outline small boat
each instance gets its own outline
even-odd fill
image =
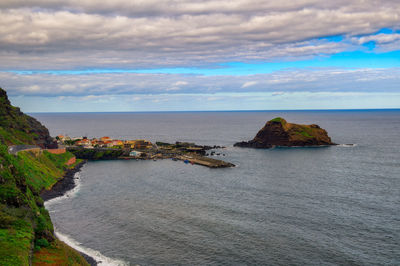
[[[184,163],[187,164],[189,163],[189,160],[184,160]]]
[[[178,159],[176,158],[172,158],[173,161],[178,161]]]

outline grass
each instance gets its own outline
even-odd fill
[[[52,246],[60,255],[52,265],[87,265],[79,253],[64,244],[60,244],[54,237],[53,228],[48,211],[44,208],[42,199],[39,194],[44,189],[48,189],[62,177],[66,168],[65,164],[73,155],[69,153],[57,155],[46,152],[37,153],[27,152],[19,152],[17,156],[8,154],[7,145],[18,144],[34,144],[40,136],[48,139],[47,129],[35,119],[20,112],[19,108],[11,106],[4,90],[0,89],[0,265],[30,265],[33,247],[37,250],[32,261],[39,261],[37,265],[50,265],[41,262],[40,250],[49,250]]]
[[[284,118],[279,117],[275,118],[269,121],[273,122],[286,123],[286,120],[282,119]]]
[[[303,136],[310,138],[314,138],[314,137],[310,135],[307,131],[301,131],[297,133],[301,134]]]
[[[22,219],[18,219],[18,224],[10,228],[0,228],[0,265],[29,265],[29,259],[31,244],[34,238],[34,232],[32,226],[27,222]]]
[[[0,140],[8,145],[16,144],[32,144],[33,142],[33,137],[26,133],[18,130],[11,130],[13,129],[6,130],[2,127],[0,125]]]
[[[6,145],[0,144],[0,265],[29,265],[29,258],[32,247],[37,250],[46,249],[53,245],[54,240],[53,231],[53,227],[48,212],[43,205],[43,201],[39,195],[42,190],[50,188],[62,177],[66,168],[65,163],[74,155],[70,153],[58,154],[54,154],[44,151],[40,154],[36,154],[29,152],[19,152],[17,156],[8,154]],[[70,260],[74,263],[64,263],[64,265],[76,265],[77,260],[71,257],[77,256],[75,251],[61,251],[66,248],[64,244],[59,247],[59,252],[63,252],[65,262]]]
[[[44,247],[34,253],[33,266],[55,265],[89,265],[81,255],[61,241],[57,240],[47,247]]]

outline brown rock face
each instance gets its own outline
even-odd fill
[[[12,106],[7,96],[7,92],[0,88],[0,140],[6,144],[35,144],[43,148],[57,148],[57,144],[49,134],[49,130],[38,121],[36,119],[21,112],[19,108]]]
[[[314,124],[310,125],[302,125],[285,122],[287,121],[279,117],[267,122],[265,126],[257,133],[253,140],[235,143],[234,146],[240,147],[263,148],[270,148],[276,146],[284,146],[288,147],[299,146],[311,146],[334,145],[330,138],[325,130]]]

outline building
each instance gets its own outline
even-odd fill
[[[136,151],[131,151],[129,154],[130,157],[135,157],[136,158],[141,156],[142,154],[142,152]]]
[[[123,141],[119,140],[113,140],[112,142],[113,146],[120,146],[120,147],[124,146],[124,145]]]
[[[107,141],[111,141],[112,139],[110,137],[106,136],[102,137],[99,139],[104,142]]]
[[[112,147],[113,145],[113,141],[109,140],[107,140],[103,141],[103,144],[104,142],[103,147]]]
[[[79,140],[75,142],[75,145],[79,146],[90,147],[92,146],[92,144],[90,140],[88,139],[81,139],[83,140]]]
[[[136,149],[149,149],[153,147],[152,143],[150,141],[144,140],[136,140],[131,144],[131,148]]]

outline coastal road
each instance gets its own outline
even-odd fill
[[[26,150],[37,149],[37,148],[42,149],[38,146],[34,145],[13,145],[8,147],[8,153],[10,154],[17,155],[18,152]]]

